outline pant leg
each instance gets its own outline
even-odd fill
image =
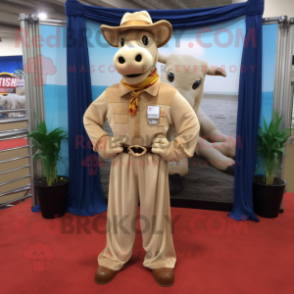
[[[106,248],[99,254],[98,259],[99,265],[115,270],[120,270],[123,266],[130,258],[132,254],[132,250],[135,237],[135,231],[133,227],[136,222],[138,207],[138,179],[137,168],[133,161],[134,161],[134,157],[124,153],[122,153],[113,158],[110,175],[109,189],[107,218],[107,241]]]
[[[140,199],[140,222],[144,248],[146,253],[143,265],[148,268],[153,269],[165,267],[174,269],[176,261],[176,253],[174,248],[171,224],[170,203],[170,198],[168,176],[168,165],[166,161],[162,159],[159,155],[152,154],[137,158],[140,160],[140,166],[138,169],[139,195]]]

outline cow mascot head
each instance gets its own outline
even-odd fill
[[[147,11],[139,11],[141,12],[127,13],[123,16],[119,27],[113,27],[105,25],[101,25],[101,31],[104,37],[111,46],[120,48],[114,56],[113,62],[116,69],[122,76],[123,81],[127,84],[132,85],[138,85],[145,81],[149,77],[156,75],[156,65],[158,61],[158,48],[166,44],[169,40],[172,34],[172,25],[167,21],[161,20],[153,24],[152,20]]]

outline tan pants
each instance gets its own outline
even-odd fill
[[[167,162],[158,155],[154,154],[137,157],[122,153],[113,158],[110,177],[107,219],[107,241],[106,248],[99,254],[98,259],[99,265],[116,270],[120,270],[126,262],[130,259],[136,232],[136,223],[138,207],[138,200],[140,200],[140,224],[143,241],[143,247],[146,253],[143,265],[150,269],[160,268],[164,267],[171,268],[175,268],[176,258],[172,236],[170,210],[170,199],[168,177],[168,167]]]

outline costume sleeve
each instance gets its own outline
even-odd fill
[[[197,117],[194,110],[183,96],[177,91],[175,95],[173,103],[171,107],[171,116],[172,122],[177,132],[178,136],[174,140],[174,148],[183,154],[178,155],[183,158],[188,157],[193,157],[195,149],[199,135],[200,129],[200,125]]]
[[[87,133],[93,145],[93,150],[97,152],[97,144],[99,140],[108,135],[103,129],[107,114],[107,105],[105,92],[103,92],[96,100],[92,102],[84,114],[83,119],[84,126]]]

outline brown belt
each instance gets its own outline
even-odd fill
[[[133,155],[137,157],[147,154],[155,154],[152,152],[152,148],[151,146],[143,147],[145,146],[135,145],[131,145],[129,146],[122,146],[123,148],[123,152],[129,154]]]

